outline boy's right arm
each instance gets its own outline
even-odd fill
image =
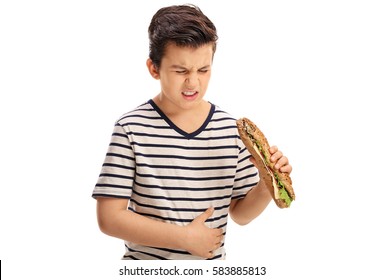
[[[192,254],[205,258],[210,258],[214,255],[212,252],[220,247],[223,238],[221,229],[213,229],[206,227],[205,222],[213,213],[214,209],[210,208],[196,218],[188,226],[179,226],[154,220],[127,210],[128,201],[127,199],[100,197],[97,200],[97,213],[98,223],[101,231],[106,234],[141,245],[164,248],[178,249],[182,249],[186,250]]]

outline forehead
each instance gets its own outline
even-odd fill
[[[181,47],[174,44],[168,44],[165,49],[165,53],[162,60],[161,64],[170,66],[174,65],[188,67],[201,67],[210,65],[212,61],[213,55],[213,48],[212,44],[207,44],[200,47],[195,48],[189,47]]]

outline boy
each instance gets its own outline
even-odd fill
[[[162,8],[153,16],[149,29],[150,51],[147,67],[152,77],[160,81],[161,91],[157,96],[123,116],[116,122],[108,152],[98,181],[93,192],[93,197],[97,199],[97,216],[100,229],[106,234],[125,240],[126,253],[122,259],[225,259],[224,244],[228,214],[237,223],[243,225],[248,223],[259,215],[271,201],[271,196],[259,177],[251,157],[239,138],[234,118],[213,104],[204,100],[210,77],[217,38],[215,25],[195,6],[182,5]],[[276,162],[282,172],[290,173],[292,169],[286,158],[274,145],[271,149],[272,161]]]

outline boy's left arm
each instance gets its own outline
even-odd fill
[[[230,205],[230,216],[237,224],[242,225],[246,225],[262,213],[272,199],[270,193],[265,184],[263,180],[260,180],[258,184],[249,191],[243,199],[233,200]],[[275,145],[270,148],[271,157],[271,161],[276,163],[275,167],[278,168],[282,172],[288,173],[290,174],[292,170],[292,166],[290,165],[287,157],[282,154]],[[253,164],[255,164],[254,158],[250,158]]]

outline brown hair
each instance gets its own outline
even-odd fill
[[[212,43],[213,51],[213,55],[216,49],[216,42],[218,38],[215,26],[202,12],[196,5],[175,5],[162,8],[156,12],[152,19],[148,29],[149,37],[149,57],[157,68],[159,68],[165,51],[166,46],[170,43],[174,43],[178,46],[191,47],[196,48],[208,43]]]

